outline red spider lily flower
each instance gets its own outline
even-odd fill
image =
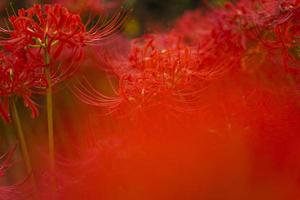
[[[214,9],[204,15],[200,10],[190,11],[188,12],[179,19],[175,25],[173,32],[177,32],[182,33],[185,37],[187,36],[197,41],[202,37],[202,40],[206,40],[205,36],[209,35],[213,30],[214,32],[221,31],[229,31],[236,36],[236,43],[243,45],[244,48],[247,48],[248,42],[247,40],[256,40],[257,38],[256,32],[260,25],[264,24],[269,18],[278,12],[278,8],[280,4],[279,1],[269,0],[265,0],[261,1],[257,0],[242,0],[235,3],[226,3],[225,6],[217,9]],[[191,26],[193,29],[195,34],[191,35],[188,31]]]
[[[252,29],[255,29],[254,19],[256,12],[252,11],[253,2],[245,1],[240,1],[235,5],[228,3],[225,8],[219,8],[205,14],[207,15],[202,14],[200,10],[190,11],[188,12],[179,19],[171,33],[182,37],[185,43],[191,46],[197,46],[199,50],[199,62],[202,63],[202,67],[210,68],[214,70],[221,67],[215,67],[219,65],[224,69],[239,68],[239,63],[245,51],[251,43],[254,34]],[[193,34],[189,31],[192,26]]]
[[[300,2],[296,1],[284,1],[279,4],[274,3],[277,7],[277,12],[266,20],[263,26],[260,27],[261,31],[259,38],[268,53],[274,56],[275,55],[280,58],[277,62],[282,65],[283,65],[286,70],[294,73],[299,75],[299,71],[298,67],[300,63],[299,50],[300,41],[299,38],[300,34],[299,30],[300,26],[299,22],[300,16]]]
[[[128,108],[132,107],[134,111],[137,108],[141,108],[145,109],[154,106],[154,104],[162,104],[171,106],[175,109],[179,108],[181,103],[186,100],[185,95],[188,95],[188,91],[193,87],[193,82],[194,76],[197,76],[194,69],[196,66],[196,52],[188,48],[184,48],[180,47],[172,49],[162,49],[156,48],[153,44],[153,39],[147,39],[133,42],[137,44],[141,42],[144,43],[141,49],[136,45],[133,44],[132,54],[127,59],[125,66],[120,69],[123,61],[115,62],[115,65],[111,67],[114,71],[120,80],[116,98],[106,97],[92,89],[89,91],[90,85],[80,85],[74,89],[74,93],[87,103],[102,106],[106,105],[111,111],[124,106]]]
[[[102,21],[101,17],[94,25],[89,24],[84,25],[79,15],[71,13],[64,7],[58,4],[52,5],[45,5],[35,4],[34,6],[28,9],[22,9],[18,10],[18,14],[9,18],[11,29],[1,29],[1,32],[5,35],[0,42],[0,44],[13,51],[16,49],[25,49],[31,57],[36,60],[44,60],[46,55],[49,59],[46,67],[50,66],[53,78],[60,79],[63,77],[71,75],[76,69],[73,63],[79,61],[83,56],[83,47],[87,45],[95,45],[100,44],[103,40],[107,39],[117,31],[123,23],[126,18],[126,11],[123,10],[114,15],[109,21]],[[89,30],[88,31],[88,26],[92,26]]]
[[[3,50],[0,54],[0,112],[2,117],[6,122],[10,121],[9,107],[12,100],[13,102],[17,96],[23,98],[25,106],[30,108],[32,112],[32,117],[36,117],[38,114],[38,110],[35,103],[31,98],[32,94],[38,92],[40,88],[46,87],[47,85],[46,77],[44,77],[43,68],[43,63],[36,63],[33,61],[29,61],[28,55],[23,51],[19,51],[12,53]]]
[[[223,38],[216,38],[205,44],[200,48],[186,46],[179,37],[171,35],[165,36],[147,36],[137,39],[132,42],[132,49],[130,54],[127,59],[119,61],[111,61],[111,65],[112,71],[116,74],[119,79],[119,86],[118,91],[115,91],[117,97],[108,97],[93,89],[91,85],[87,83],[81,83],[74,88],[74,94],[88,104],[108,107],[110,111],[121,110],[136,112],[142,110],[152,110],[158,107],[163,107],[168,110],[183,111],[190,111],[194,109],[198,98],[199,92],[211,81],[220,77],[235,66],[239,62],[240,54],[234,50],[233,51],[230,43],[220,42],[219,40],[223,41]],[[215,58],[217,54],[220,58]]]
[[[266,68],[275,69],[283,68],[287,71],[293,72],[293,74],[298,74],[299,56],[299,30],[299,2],[291,0],[279,1],[270,0],[262,1],[255,0],[251,1],[242,0],[235,3],[227,3],[224,8],[216,9],[204,16],[197,10],[186,14],[183,18],[179,20],[173,32],[182,33],[184,39],[192,42],[188,43],[191,45],[207,43],[209,41],[213,41],[208,37],[215,38],[224,38],[224,40],[219,40],[219,44],[231,43],[231,47],[238,46],[243,48],[237,48],[232,51],[233,55],[236,53],[242,55],[241,64],[242,70],[247,69],[248,72],[253,72],[258,69],[266,70]],[[186,30],[189,30],[190,25],[184,25],[184,22],[194,21],[198,19],[202,25],[194,28],[197,34],[189,35]],[[251,66],[248,64],[256,62],[256,64]],[[273,63],[271,68],[269,62]],[[206,34],[203,30],[207,30]]]
[[[298,24],[300,13],[300,2],[296,0],[292,0],[276,1],[272,0],[262,1],[255,1],[240,1],[237,5],[227,4],[227,8],[229,8],[229,12],[221,14],[222,17],[228,17],[225,21],[226,23],[230,22],[239,29],[243,37],[244,46],[248,47],[254,43],[262,43],[267,53],[279,56],[276,52],[271,50],[279,50],[281,55],[283,65],[287,68],[294,68],[299,64],[297,60],[299,41],[299,22]],[[276,62],[281,62],[277,60]],[[235,28],[231,26],[231,28]]]
[[[173,34],[177,34],[182,35],[185,42],[190,45],[198,45],[199,43],[207,41],[209,39],[206,37],[211,37],[212,32],[216,33],[219,32],[222,34],[225,32],[232,33],[230,34],[235,35],[236,43],[241,45],[244,33],[245,35],[244,29],[246,29],[246,26],[250,24],[250,12],[248,7],[244,4],[235,6],[229,3],[227,3],[225,8],[214,9],[214,10],[205,14],[199,9],[192,11],[187,12],[181,17],[177,21],[172,31]],[[192,28],[193,32],[189,32]]]
[[[33,48],[36,47],[40,48],[43,47],[47,48],[49,54],[58,56],[64,48],[79,48],[89,44],[96,44],[110,36],[121,26],[124,21],[126,13],[125,11],[120,11],[108,21],[104,22],[100,20],[88,31],[87,28],[90,24],[85,25],[78,14],[74,14],[70,12],[64,7],[58,4],[52,5],[44,5],[43,7],[39,4],[35,4],[34,6],[28,9],[20,9],[17,16],[11,16],[9,20],[13,28],[8,30],[2,29],[1,31],[9,35],[8,39],[0,42],[4,45],[19,45]]]
[[[251,58],[253,60],[260,58],[252,68],[261,69],[261,67],[267,68],[279,70],[286,73],[279,68],[283,68],[287,72],[292,72],[292,74],[299,74],[299,71],[297,67],[299,64],[298,48],[299,44],[299,5],[300,5],[298,1],[291,0],[277,1],[272,0],[260,1],[255,0],[251,1],[244,1],[240,1],[235,4],[228,3],[225,8],[219,9],[213,13],[212,17],[217,23],[216,27],[220,27],[224,30],[231,31],[236,37],[236,42],[242,45],[245,51],[242,65],[243,69],[245,65],[244,60]],[[213,29],[218,31],[218,28]],[[272,68],[271,65],[267,63],[272,63]]]

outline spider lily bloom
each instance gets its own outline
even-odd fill
[[[116,92],[116,98],[104,96],[94,90],[89,90],[91,89],[90,85],[79,84],[78,87],[74,87],[74,94],[76,95],[86,103],[101,106],[107,106],[111,112],[122,108],[132,110],[139,108],[145,109],[153,106],[156,104],[163,104],[171,107],[171,103],[176,110],[184,101],[189,101],[183,96],[188,95],[188,90],[192,87],[195,74],[194,69],[196,65],[196,55],[192,49],[186,48],[159,49],[154,46],[154,40],[145,38],[145,40],[141,39],[141,41],[134,41],[131,54],[124,61],[114,62],[112,68],[119,80],[119,88]],[[141,49],[136,45],[141,42],[143,43]]]
[[[201,14],[200,10],[190,11],[181,17],[177,22],[171,33],[174,34],[180,35],[185,43],[189,45],[198,47],[199,65],[203,68],[214,71],[216,75],[222,75],[219,70],[224,71],[234,69],[239,70],[241,60],[249,45],[253,43],[255,25],[253,24],[253,20],[256,16],[254,11],[250,9],[252,5],[247,1],[241,1],[236,4],[238,5],[226,4],[225,8],[216,9],[204,15]],[[193,27],[193,34],[190,34],[190,27]],[[194,26],[191,24],[198,24]]]
[[[72,63],[76,62],[83,58],[83,50],[86,45],[97,45],[114,34],[120,27],[126,18],[126,11],[121,11],[116,14],[108,21],[104,22],[100,19],[87,31],[87,27],[92,25],[90,23],[84,25],[79,15],[71,13],[64,7],[58,4],[41,6],[40,4],[35,4],[34,6],[28,9],[22,9],[18,10],[18,14],[9,18],[11,29],[1,29],[1,32],[6,36],[1,38],[0,44],[10,49],[22,49],[28,52],[32,59],[35,60],[47,59],[46,67],[50,67],[53,76],[58,76],[62,74],[67,77],[71,75],[76,70],[69,70],[70,66],[75,67]],[[67,60],[67,63],[59,64],[62,60]]]
[[[249,29],[251,26],[251,20],[252,16],[251,9],[249,9],[249,4],[252,5],[247,1],[241,1],[234,5],[227,3],[226,6],[221,8],[212,10],[212,11],[205,14],[199,9],[192,11],[188,11],[181,17],[177,21],[171,33],[179,34],[183,36],[184,41],[191,45],[196,45],[199,43],[207,41],[207,37],[211,37],[211,32],[229,32],[235,35],[237,40],[236,43],[239,44],[244,42],[243,40],[246,34],[245,29]],[[191,35],[190,29],[194,30]]]
[[[297,71],[296,67],[299,62],[298,53],[298,46],[297,19],[298,11],[297,3],[292,1],[286,1],[280,2],[271,0],[267,1],[249,1],[243,0],[236,3],[237,4],[228,3],[222,8],[216,9],[206,15],[202,16],[199,10],[193,11],[183,16],[177,23],[173,31],[183,34],[183,38],[188,41],[190,45],[199,45],[199,47],[205,55],[200,55],[202,57],[206,55],[211,58],[211,62],[219,62],[224,66],[227,61],[228,66],[232,65],[230,61],[232,59],[236,66],[247,72],[256,72],[260,73],[268,68],[272,69],[276,68],[279,69],[283,67],[289,70]],[[185,31],[190,26],[185,26],[184,22],[194,21],[199,20],[202,25],[195,27],[196,34],[190,35]],[[209,43],[213,44],[209,54],[207,48],[202,46],[211,45]],[[213,52],[224,48],[229,48],[225,51]],[[268,63],[273,62],[272,68]],[[213,60],[213,55],[217,55],[214,59]],[[240,61],[240,66],[236,65]],[[221,61],[223,55],[223,64]],[[207,32],[202,31],[207,29]]]
[[[28,9],[22,9],[18,10],[18,14],[9,18],[11,29],[0,29],[0,30],[6,37],[2,36],[0,43],[4,48],[12,52],[19,51],[25,51],[30,57],[29,61],[43,63],[42,75],[46,77],[47,83],[42,89],[45,94],[46,98],[49,150],[51,171],[55,168],[53,121],[53,106],[52,89],[55,84],[71,76],[76,70],[78,65],[75,64],[83,58],[83,50],[86,45],[99,45],[106,39],[110,38],[120,27],[126,18],[127,12],[123,10],[119,12],[108,21],[103,22],[101,18],[87,31],[87,27],[92,25],[89,23],[84,25],[79,15],[71,13],[64,7],[58,4],[52,5],[48,4],[42,7],[40,4],[36,4]],[[16,119],[18,130],[22,143],[22,147],[27,165],[27,170],[31,172],[31,166],[25,141],[24,136],[19,120]],[[31,101],[28,105],[32,108],[34,115],[37,112]],[[6,113],[7,107],[1,109],[6,119],[8,118]],[[14,105],[14,117],[19,118]],[[23,95],[23,99],[29,100],[28,95]],[[55,182],[53,182],[52,189],[54,189]]]
[[[272,0],[266,1],[245,1],[239,1],[236,5],[231,4],[227,4],[225,9],[221,9],[213,15],[217,17],[221,27],[233,31],[238,36],[236,41],[242,45],[245,50],[241,65],[243,69],[253,68],[249,71],[253,72],[253,69],[260,69],[260,72],[266,70],[265,73],[273,73],[277,70],[277,74],[282,73],[286,75],[286,72],[295,75],[299,74],[297,67],[299,64],[299,26],[300,6],[299,1],[288,0],[282,1],[276,1]],[[248,61],[257,63],[251,66]],[[271,62],[273,66],[269,66]]]
[[[169,111],[183,112],[184,111],[191,111],[196,108],[200,91],[204,89],[211,80],[219,78],[223,74],[233,65],[231,57],[226,62],[222,59],[214,62],[215,56],[210,55],[210,53],[215,53],[213,44],[209,43],[200,50],[196,48],[187,46],[177,37],[172,35],[163,36],[155,35],[151,35],[137,39],[132,42],[130,55],[124,60],[118,61],[112,61],[112,70],[119,79],[119,87],[116,92],[116,97],[108,97],[94,90],[89,83],[81,83],[74,87],[74,94],[88,104],[107,107],[111,111],[130,111],[134,113],[141,110],[149,111],[158,108],[165,108]],[[209,51],[208,56],[206,51]]]
[[[47,83],[46,79],[43,74],[42,63],[37,63],[33,61],[28,61],[28,55],[23,51],[19,51],[12,53],[3,50],[0,54],[0,113],[3,119],[8,122],[10,119],[9,107],[16,97],[20,97],[23,99],[25,106],[29,108],[32,113],[32,117],[38,116],[38,110],[35,103],[31,98],[33,93],[37,93],[41,87],[46,87]]]
[[[270,0],[268,1],[240,1],[237,5],[227,4],[228,11],[223,11],[220,15],[225,25],[231,29],[238,31],[241,35],[242,43],[245,48],[256,46],[263,51],[262,54],[267,53],[271,57],[276,57],[280,56],[281,60],[277,59],[273,59],[272,62],[282,63],[287,70],[296,70],[296,68],[299,64],[299,49],[299,31],[300,3],[299,1],[292,0],[278,1]]]
[[[300,50],[299,52],[300,45],[300,41],[299,39],[300,33],[299,29],[300,25],[299,21],[300,17],[300,2],[296,1],[285,1],[280,4],[273,3],[278,6],[276,7],[278,11],[267,19],[261,29],[260,39],[267,52],[271,55],[281,58],[277,61],[284,66],[285,70],[292,72],[299,75],[298,67],[300,63]]]

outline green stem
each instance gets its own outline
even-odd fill
[[[47,90],[46,93],[47,111],[47,116],[48,130],[48,134],[49,150],[50,164],[51,170],[54,170],[55,164],[54,146],[54,142],[53,123],[53,105],[52,88],[51,75],[49,66],[47,66],[46,70],[46,76],[48,84]],[[48,65],[50,62],[50,58],[46,48],[45,49],[45,59],[45,64]]]
[[[32,169],[31,161],[29,155],[27,144],[25,138],[24,132],[22,127],[21,122],[16,105],[15,101],[13,101],[12,106],[12,113],[13,119],[17,129],[18,135],[19,141],[20,139],[20,144],[24,159],[26,168],[28,174],[30,174],[30,180],[33,187],[33,197],[32,195],[33,200],[36,200],[37,198],[37,187]]]
[[[15,102],[13,102],[12,105],[12,113],[13,119],[15,123],[17,130],[18,134],[18,138],[19,138],[22,151],[26,167],[26,169],[29,174],[32,173],[32,167],[29,156],[27,144],[25,138],[25,137],[21,123],[17,109]]]

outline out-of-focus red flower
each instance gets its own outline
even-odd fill
[[[232,200],[273,199],[282,200],[299,198],[299,168],[298,157],[300,137],[297,133],[300,129],[298,121],[300,117],[297,92],[294,88],[288,86],[288,82],[281,83],[276,86],[266,85],[264,81],[272,82],[277,80],[255,80],[250,76],[240,72],[226,74],[225,78],[217,79],[200,94],[202,109],[196,110],[191,114],[183,113],[179,115],[166,117],[165,109],[155,109],[153,113],[147,112],[147,116],[133,119],[129,117],[120,118],[113,116],[103,116],[86,109],[89,116],[84,122],[75,125],[80,131],[73,135],[74,130],[67,133],[78,137],[75,150],[77,154],[63,157],[63,161],[58,162],[56,176],[60,186],[57,199],[96,199],[100,197],[104,199],[131,199],[135,198],[144,200],[159,199],[219,199]]]
[[[292,74],[299,74],[299,71],[297,67],[299,64],[298,52],[299,40],[299,6],[299,1],[290,0],[278,1],[271,0],[263,1],[239,1],[236,5],[232,4],[227,4],[226,9],[222,9],[221,12],[216,12],[215,16],[219,16],[220,17],[219,21],[224,23],[220,23],[222,27],[228,28],[234,30],[236,35],[240,35],[240,42],[247,52],[255,50],[257,55],[264,55],[264,59],[269,63],[273,63],[273,68],[281,68]]]
[[[259,27],[261,31],[259,36],[262,44],[266,49],[271,56],[278,56],[278,62],[283,65],[286,70],[295,74],[299,76],[299,71],[298,67],[300,62],[299,57],[299,46],[300,42],[299,37],[300,33],[299,31],[300,26],[299,22],[300,16],[300,2],[296,1],[285,1],[277,5],[277,12],[266,20],[263,26]]]
[[[73,92],[85,102],[89,104],[107,107],[112,111],[118,110],[127,111],[135,113],[141,110],[152,110],[158,107],[170,110],[181,111],[189,111],[194,110],[198,101],[199,92],[204,88],[212,81],[221,77],[227,72],[237,67],[240,62],[242,50],[232,38],[235,37],[229,32],[224,31],[222,32],[212,32],[209,39],[192,46],[187,45],[179,34],[155,35],[149,35],[138,38],[132,41],[130,54],[118,59],[112,59],[107,62],[110,64],[110,71],[116,75],[119,80],[119,86],[116,92],[116,97],[108,97],[96,91],[88,84],[85,86],[81,83]]]
[[[244,71],[248,67],[244,67],[252,65],[251,73],[255,68],[257,72],[267,69],[269,74],[273,73],[277,70],[282,71],[284,70],[294,76],[297,81],[299,72],[297,67],[299,64],[299,40],[298,26],[299,10],[299,2],[291,0],[279,1],[270,0],[262,1],[255,0],[251,1],[242,0],[235,3],[227,3],[224,8],[215,9],[202,16],[199,10],[191,11],[178,20],[173,31],[175,33],[183,34],[183,38],[191,45],[201,44],[211,40],[217,37],[223,37],[226,33],[228,36],[222,43],[230,41],[243,48],[240,52],[243,56],[241,65]],[[197,19],[201,25],[193,27],[195,34],[187,34],[192,22]],[[250,61],[245,65],[245,60]],[[254,61],[257,63],[253,65]],[[272,68],[270,65],[272,62]]]
[[[181,42],[180,37],[155,35],[143,37],[132,41],[131,52],[125,60],[109,61],[111,64],[111,69],[119,79],[119,87],[115,97],[107,97],[91,88],[90,85],[85,86],[81,84],[74,88],[74,94],[78,95],[83,101],[89,104],[108,107],[110,111],[117,111],[137,113],[140,109],[145,110],[155,109],[162,106],[168,110],[182,111],[194,109],[193,106],[197,100],[197,94],[205,85],[205,81],[210,80],[217,76],[222,74],[227,68],[221,65],[208,66],[203,62],[209,62],[213,65],[211,60],[202,60],[200,55],[205,54],[196,48],[190,48]]]

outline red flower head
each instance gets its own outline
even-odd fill
[[[74,93],[80,97],[86,103],[102,106],[107,106],[113,110],[122,108],[126,110],[145,109],[157,105],[175,106],[172,108],[176,109],[186,101],[185,95],[188,95],[188,91],[193,87],[193,80],[196,75],[195,69],[196,65],[196,56],[195,51],[186,47],[181,47],[175,40],[169,41],[158,36],[151,36],[135,40],[132,43],[132,50],[130,56],[124,60],[113,63],[111,67],[119,79],[119,88],[116,92],[118,97],[114,98],[105,97],[104,95],[96,94],[92,94],[90,88],[86,88],[82,85],[75,89]]]
[[[87,30],[87,27],[92,25],[90,24],[84,25],[79,15],[71,13],[64,7],[58,4],[41,6],[40,4],[37,4],[28,9],[19,9],[18,15],[9,17],[11,29],[1,29],[1,32],[5,34],[6,36],[0,43],[2,45],[11,51],[18,49],[26,50],[34,60],[43,60],[47,59],[46,67],[50,66],[53,76],[57,79],[68,76],[76,70],[73,63],[79,61],[83,56],[83,47],[87,45],[94,45],[101,44],[101,42],[109,37],[118,30],[124,21],[126,14],[124,11],[119,12],[106,22],[98,20],[93,27]]]
[[[29,61],[28,55],[23,51],[18,51],[11,53],[3,50],[0,54],[0,113],[5,121],[10,121],[10,117],[9,110],[10,100],[13,100],[17,97],[22,97],[26,106],[30,108],[32,112],[32,117],[36,117],[38,115],[38,111],[35,104],[31,98],[33,93],[38,92],[39,88],[42,88],[47,86],[46,78],[43,73],[43,64],[32,61]]]
[[[261,1],[257,0],[242,0],[235,3],[226,3],[224,7],[216,9],[202,16],[199,10],[189,12],[182,17],[176,24],[173,33],[181,34],[186,43],[190,45],[199,45],[200,50],[205,54],[200,57],[207,55],[212,62],[217,62],[223,60],[220,64],[224,65],[227,61],[230,66],[231,59],[237,63],[240,57],[242,57],[240,65],[241,69],[252,73],[260,68],[260,72],[265,71],[270,74],[275,70],[282,72],[285,70],[297,75],[299,74],[298,68],[300,59],[299,54],[299,15],[300,2],[296,0],[284,0],[280,1],[272,0],[265,0]],[[189,34],[190,26],[194,30],[193,34]],[[207,51],[208,46],[211,46],[211,51]]]
[[[300,2],[297,0],[284,0],[280,1],[274,0],[262,0],[264,1],[254,0],[251,1],[243,0],[236,3],[237,4],[227,3],[225,7],[214,12],[211,18],[215,20],[223,33],[225,31],[233,33],[236,43],[242,45],[245,51],[242,66],[243,69],[247,65],[253,69],[268,70],[267,73],[282,72],[291,72],[296,75],[299,74],[298,65],[299,67],[299,30]],[[245,64],[246,60],[251,61]]]
[[[298,67],[300,63],[299,48],[300,50],[300,38],[299,40],[300,32],[300,22],[299,24],[300,16],[300,1],[287,1],[275,2],[273,4],[276,9],[275,13],[265,20],[264,24],[260,28],[261,32],[260,33],[259,38],[268,53],[273,57],[277,57],[278,58],[277,62],[281,64],[285,70],[299,74],[299,70]]]
[[[151,35],[133,40],[131,47],[131,52],[129,56],[123,60],[119,61],[110,61],[112,69],[119,79],[119,87],[115,98],[108,97],[96,91],[88,84],[85,86],[81,84],[74,88],[74,92],[80,99],[87,103],[92,105],[105,106],[112,110],[131,111],[150,110],[154,108],[165,108],[169,111],[174,110],[178,112],[194,110],[197,103],[200,91],[212,80],[220,77],[237,63],[239,56],[238,52],[234,56],[227,53],[218,54],[222,57],[217,60],[215,53],[219,53],[225,49],[233,53],[229,45],[222,45],[218,44],[218,38],[209,43],[202,46],[202,48],[190,47],[183,43],[180,37],[169,35],[165,36],[157,35]],[[228,57],[227,61],[223,60],[224,57]]]
[[[58,4],[52,5],[46,5],[43,7],[39,4],[35,4],[34,6],[26,10],[24,9],[20,9],[17,16],[11,16],[9,20],[12,26],[12,30],[2,30],[2,32],[6,33],[10,36],[6,41],[2,41],[2,44],[7,45],[19,45],[29,47],[46,47],[49,54],[54,55],[59,55],[64,48],[76,49],[84,46],[88,44],[96,44],[112,34],[121,26],[124,19],[124,11],[117,14],[108,22],[101,24],[101,20],[93,27],[89,30],[86,29],[89,24],[85,25],[78,14],[74,14],[70,12],[64,7]]]
[[[18,14],[10,17],[9,20],[11,27],[10,29],[0,29],[2,35],[0,43],[3,47],[3,52],[0,57],[1,62],[0,75],[0,113],[5,120],[9,122],[9,100],[17,96],[21,96],[24,100],[26,106],[30,107],[33,117],[37,116],[38,112],[34,103],[30,98],[32,94],[37,88],[43,90],[65,79],[74,73],[77,69],[78,63],[83,57],[83,50],[86,45],[97,45],[112,35],[122,24],[126,16],[126,12],[122,11],[113,16],[110,20],[105,22],[100,19],[87,31],[87,27],[92,25],[83,23],[79,15],[71,13],[65,8],[58,4],[41,6],[37,4],[30,8],[18,10]]]

